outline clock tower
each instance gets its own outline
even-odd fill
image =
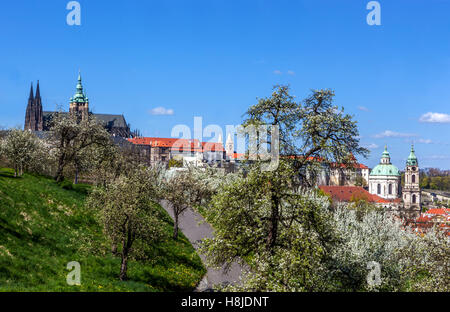
[[[414,146],[412,145],[410,154],[408,158],[406,163],[405,180],[405,184],[403,190],[403,198],[405,209],[411,209],[420,211],[421,205],[421,192],[419,182],[419,166],[417,158],[414,150]]]

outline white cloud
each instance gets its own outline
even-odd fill
[[[430,139],[421,139],[423,138],[417,140],[418,143],[428,144],[432,144],[434,142]]]
[[[427,112],[429,113],[424,114],[420,117],[419,121],[425,123],[450,123],[450,116],[449,114],[439,113]]]
[[[291,76],[295,75],[295,72],[291,70],[288,70],[287,73],[289,75],[293,75]]]
[[[279,70],[274,70],[273,73],[277,75],[281,75],[283,73]]]
[[[402,133],[389,130],[385,130],[384,132],[374,135],[374,138],[403,138],[414,137],[418,136],[416,134],[406,133]]]
[[[174,110],[172,109],[167,109],[163,107],[157,107],[150,110],[150,114],[155,115],[172,115],[174,114]]]
[[[358,106],[358,109],[362,111],[368,112],[370,110],[366,107],[362,106]]]
[[[364,147],[368,149],[377,149],[379,146],[377,144],[373,143],[369,144],[367,144],[362,147]]]
[[[446,155],[433,155],[429,156],[425,156],[421,158],[435,160],[440,160],[449,159],[450,157],[450,156]]]

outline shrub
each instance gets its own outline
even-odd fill
[[[59,186],[66,190],[73,190],[73,186],[72,182],[65,180],[64,181],[59,183]]]

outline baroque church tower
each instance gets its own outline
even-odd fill
[[[80,116],[81,120],[84,120],[88,118],[89,112],[89,100],[83,90],[81,75],[81,73],[79,73],[77,86],[76,88],[77,90],[75,95],[70,100],[70,106],[69,111],[71,114],[75,114],[79,116]]]
[[[405,184],[403,190],[403,198],[405,209],[411,209],[420,211],[421,205],[421,192],[419,184],[419,167],[418,160],[415,154],[414,146],[412,145],[410,154],[408,158],[406,163],[405,180]]]
[[[226,156],[231,159],[233,159],[234,149],[234,142],[230,133],[229,133],[227,138],[225,146]]]
[[[36,95],[33,94],[33,87],[32,83],[31,86],[26,113],[24,126],[24,130],[37,131],[43,131],[43,117],[42,100],[40,94],[39,80],[37,83]]]

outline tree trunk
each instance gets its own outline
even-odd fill
[[[272,191],[272,196],[271,215],[269,227],[269,231],[267,239],[267,247],[272,253],[277,237],[278,230],[279,212],[279,199],[276,194]]]
[[[126,237],[123,241],[122,255],[121,270],[120,275],[119,277],[121,281],[124,281],[128,279],[127,276],[128,258],[131,247],[134,240],[133,235],[130,229],[128,229]]]
[[[62,157],[60,157],[58,163],[58,167],[55,179],[57,183],[58,182],[62,182],[64,179],[63,173],[64,165],[64,158]]]
[[[112,244],[111,251],[113,255],[117,255],[117,245],[114,241]]]
[[[75,172],[74,183],[72,184],[76,184],[74,185],[78,184],[78,170],[76,167]]]
[[[130,239],[128,234],[127,237],[128,238],[124,238],[122,248],[122,258],[120,275],[119,277],[121,281],[123,281],[127,280],[127,267],[128,263],[129,247],[129,241]]]
[[[177,239],[178,237],[178,228],[179,216],[175,211],[174,209],[174,224],[173,239]]]
[[[123,250],[122,251],[122,258],[120,275],[119,277],[121,281],[123,281],[127,280],[127,270],[128,258],[128,254],[129,250],[124,246]]]

